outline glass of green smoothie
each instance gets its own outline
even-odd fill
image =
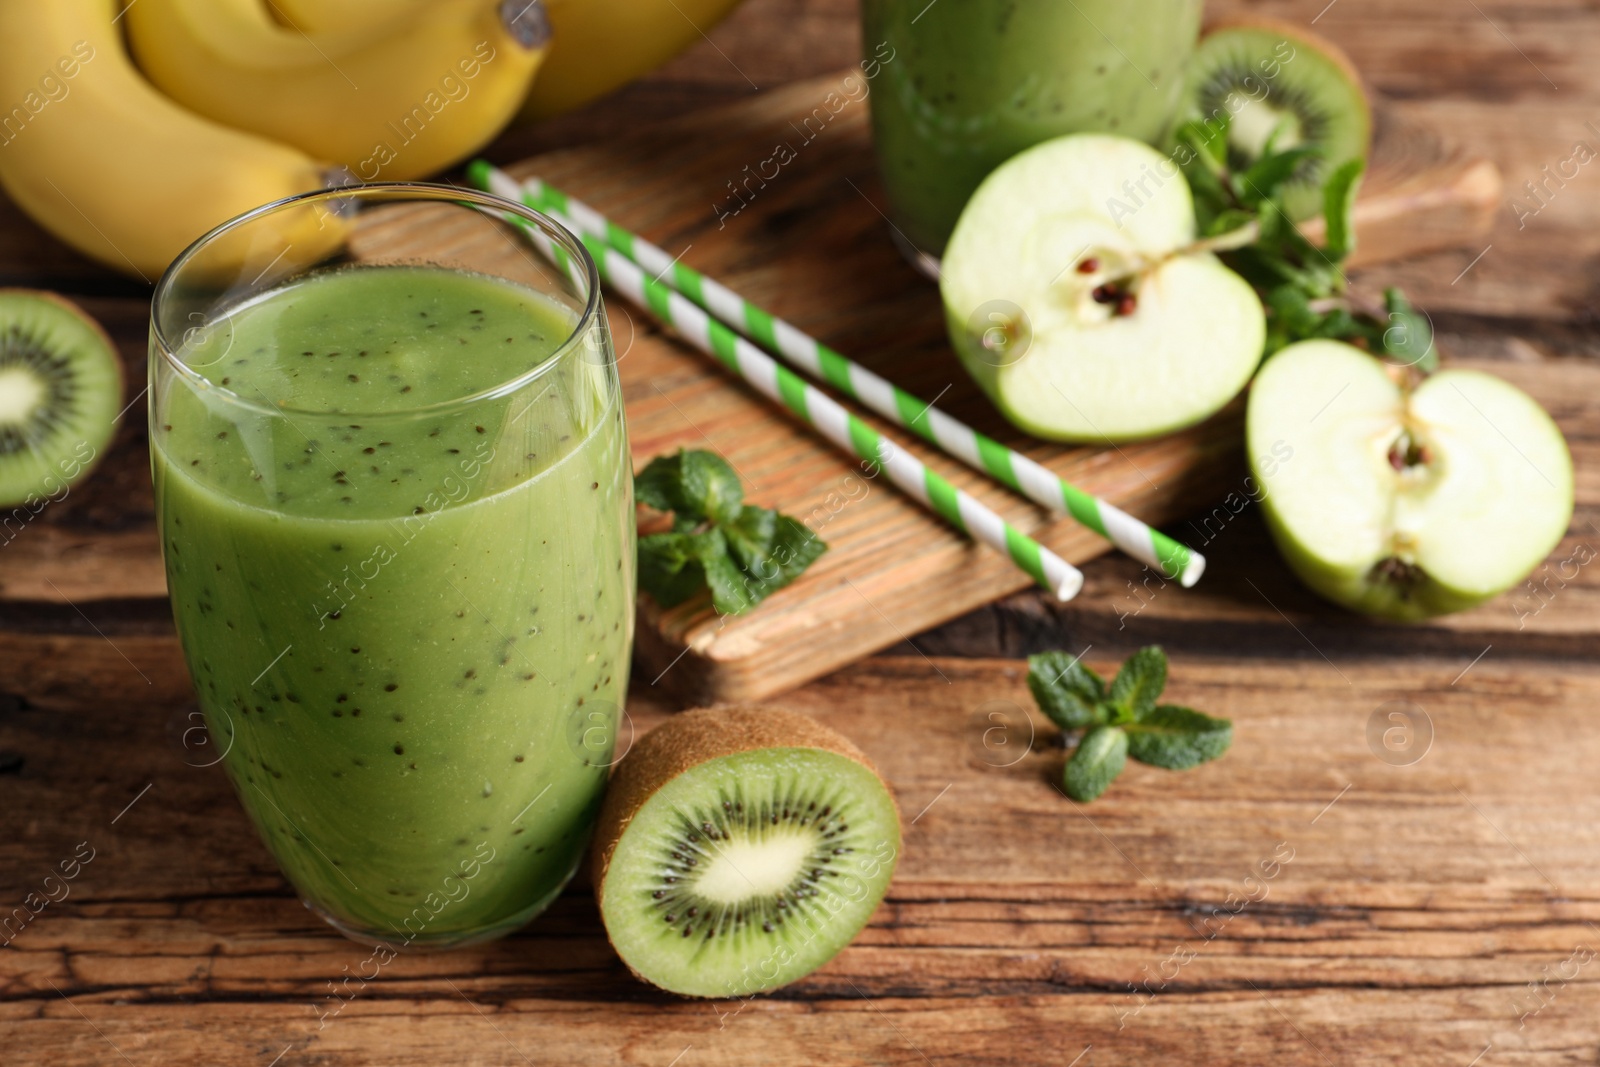
[[[155,290],[151,335],[150,438],[157,513],[177,630],[214,747],[260,836],[306,904],[352,939],[392,948],[457,945],[509,933],[548,906],[575,871],[601,800],[628,678],[635,587],[632,470],[613,350],[593,264],[580,242],[548,218],[502,199],[457,188],[376,184],[301,196],[266,206],[218,227],[175,260]],[[555,247],[560,269],[535,254],[530,235]]]
[[[1203,0],[862,0],[863,68],[874,73],[870,107],[879,166],[890,202],[897,243],[921,268],[932,273],[964,205],[983,178],[1012,155],[1045,139],[1073,132],[1111,132],[1154,143],[1168,134],[1183,86],[1186,65],[1197,39]]]

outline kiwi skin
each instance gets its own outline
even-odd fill
[[[597,904],[604,915],[606,875],[619,841],[641,807],[675,777],[709,761],[746,751],[779,748],[806,748],[832,752],[859,763],[882,782],[876,766],[848,739],[801,713],[776,705],[734,704],[695,709],[678,714],[643,737],[617,766],[608,786],[595,831],[591,865]],[[894,812],[895,841],[903,838],[903,822],[885,781]],[[629,967],[640,980],[655,985],[651,978]]]
[[[125,391],[126,379],[116,345],[97,320],[73,302],[53,292],[17,287],[0,287],[0,304],[8,299],[35,300],[52,305],[76,319],[98,342],[102,350],[109,354],[115,395],[118,405]],[[69,456],[54,463],[58,467],[70,460],[74,469],[68,472],[63,466],[59,475],[52,469],[46,475],[61,482],[59,488],[54,488],[42,479],[33,486],[17,488],[9,493],[0,489],[0,508],[10,508],[17,505],[27,505],[35,515],[40,509],[33,506],[35,502],[56,498],[55,493],[68,489],[85,479],[103,458],[105,448],[99,446],[87,461],[79,462]],[[102,446],[115,434],[114,424],[103,436]]]

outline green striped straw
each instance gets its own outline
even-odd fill
[[[590,207],[535,177],[523,183],[523,201],[538,209],[555,211],[577,223],[579,232],[599,238],[711,314],[814,378],[826,382],[880,415],[911,430],[936,447],[1054,512],[1064,512],[1112,542],[1119,549],[1189,588],[1202,576],[1206,561],[1202,555],[1112,505],[1069,484],[1040,463],[1005,446],[925,402],[686,265],[657,246],[616,225]]]
[[[692,344],[711,355],[760,392],[779,403],[838,447],[862,460],[878,464],[896,486],[972,538],[1008,555],[1019,568],[1060,600],[1070,600],[1082,589],[1082,574],[1068,562],[1005,522],[998,514],[953,485],[844,408],[675,291],[645,274],[641,267],[594,235],[579,235],[593,255],[602,279],[636,304],[645,307]],[[510,200],[519,200],[520,188],[507,174],[478,161],[467,172],[474,183]],[[564,269],[572,270],[565,253],[534,228],[525,227],[543,254]],[[575,232],[580,232],[558,211],[541,209]]]

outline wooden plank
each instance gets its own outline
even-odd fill
[[[1338,671],[1177,656],[1169,696],[1235,719],[1236,745],[1223,760],[1181,775],[1133,765],[1094,806],[1071,805],[1055,789],[1062,761],[1013,661],[878,659],[797,691],[785,702],[851,735],[886,773],[908,820],[904,857],[888,900],[858,941],[822,971],[769,999],[688,1003],[641,987],[608,950],[588,891],[575,886],[544,919],[497,945],[400,958],[320,1027],[331,983],[358,969],[367,952],[333,935],[289,895],[218,772],[180,745],[185,718],[104,706],[74,717],[24,710],[0,719],[0,748],[26,760],[7,784],[9,810],[28,814],[0,843],[0,901],[13,905],[82,840],[97,850],[63,902],[50,905],[0,953],[0,1038],[28,1064],[114,1063],[107,1037],[133,1061],[263,1065],[288,1048],[291,1062],[517,1063],[507,1038],[534,1062],[667,1064],[691,1045],[681,1064],[999,1062],[1064,1064],[1091,1043],[1095,1063],[1185,1062],[1318,1064],[1375,1058],[1463,1067],[1491,1041],[1507,1062],[1557,1063],[1562,1050],[1600,1041],[1600,992],[1586,965],[1570,984],[1551,983],[1540,1013],[1528,988],[1596,938],[1600,901],[1600,802],[1589,771],[1600,757],[1600,669],[1542,675],[1520,662],[1486,662],[1459,681],[1457,664],[1434,661],[1338,662]],[[1407,767],[1381,761],[1369,746],[1368,719],[1391,700],[1415,701],[1432,724],[1432,745]],[[640,732],[662,721],[666,709],[641,685],[628,706]],[[1180,945],[1194,954],[1146,1001],[1128,988],[1158,974]],[[83,764],[84,738],[117,751],[118,761]],[[997,710],[1011,750],[993,743]]]

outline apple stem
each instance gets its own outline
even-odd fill
[[[1125,277],[1136,277],[1149,274],[1164,264],[1178,257],[1203,253],[1228,251],[1246,247],[1257,242],[1260,237],[1259,221],[1252,220],[1243,226],[1225,233],[1198,240],[1154,258],[1137,257],[1126,265]],[[1078,273],[1090,273],[1083,268],[1090,263],[1099,266],[1099,260],[1085,259],[1078,264]]]
[[[1261,233],[1259,221],[1253,219],[1242,226],[1230,231],[1210,237],[1201,239],[1175,251],[1172,255],[1181,255],[1235,250],[1255,243],[1259,240]]]

